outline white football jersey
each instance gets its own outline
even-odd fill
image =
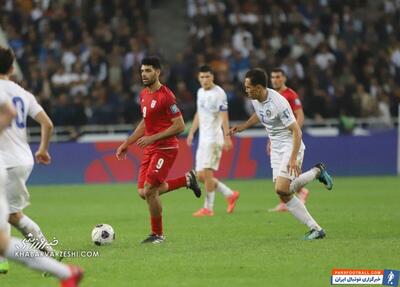
[[[4,80],[0,80],[0,90],[13,104],[16,110],[17,114],[16,118],[12,122],[10,127],[6,128],[0,136],[0,157],[2,158],[3,164],[6,168],[24,165],[34,165],[33,156],[27,140],[27,116],[35,118],[37,114],[43,110],[41,106],[40,106],[33,95],[12,81]]]
[[[0,90],[0,105],[2,105],[6,103],[8,101],[9,101],[7,96]]]
[[[292,149],[293,138],[292,133],[287,127],[297,121],[287,100],[275,90],[267,88],[268,94],[268,98],[264,102],[260,102],[257,100],[252,100],[253,107],[260,121],[264,126],[268,134],[271,141],[271,149],[273,150],[282,151]],[[304,150],[305,148],[303,141],[301,144],[300,150]]]
[[[197,110],[199,122],[199,143],[215,143],[222,144],[224,143],[224,139],[222,127],[222,118],[219,112],[228,110],[227,97],[223,89],[216,84],[212,89],[207,90],[200,88],[197,93]]]

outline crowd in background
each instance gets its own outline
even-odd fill
[[[275,1],[271,0],[187,0],[187,20],[190,37],[185,49],[178,53],[175,58],[164,62],[163,79],[174,92],[186,119],[192,118],[195,110],[196,91],[198,87],[196,76],[197,68],[203,64],[210,64],[216,72],[216,81],[227,92],[231,119],[235,120],[244,119],[252,112],[244,93],[242,83],[245,72],[252,67],[261,67],[268,71],[275,67],[282,67],[287,74],[289,86],[297,91],[303,102],[306,117],[317,119],[347,116],[356,117],[379,117],[390,126],[390,116],[396,116],[400,99],[400,2],[393,0],[376,1],[352,0]],[[2,0],[1,24],[15,53],[24,77],[22,85],[34,93],[57,125],[110,124],[134,122],[141,118],[138,96],[141,86],[139,67],[141,59],[146,55],[161,55],[149,30],[149,1],[103,1],[99,0],[77,1],[43,1],[39,2]]]

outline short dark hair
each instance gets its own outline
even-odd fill
[[[15,58],[14,54],[11,48],[7,48],[0,46],[0,74],[7,74],[12,66]]]
[[[159,58],[155,56],[150,56],[143,58],[141,62],[141,65],[144,65],[153,66],[154,69],[158,69],[161,70],[161,63]]]
[[[266,88],[267,86],[268,81],[268,77],[265,71],[261,69],[257,68],[249,70],[246,74],[244,78],[248,78],[253,86],[260,85]]]
[[[210,66],[208,65],[204,65],[200,66],[199,70],[199,74],[201,72],[205,73],[210,72],[208,73],[214,74],[214,73]]]
[[[286,77],[286,73],[285,72],[282,68],[278,67],[276,67],[272,69],[271,72],[272,73],[280,73],[284,76]]]

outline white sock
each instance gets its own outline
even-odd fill
[[[28,239],[32,237],[35,239],[33,245],[38,246],[40,250],[51,253],[52,251],[53,253],[53,248],[49,245],[47,240],[41,231],[40,227],[31,219],[28,216],[24,215],[23,216],[15,227],[24,235],[24,237]]]
[[[31,251],[36,249],[30,249],[28,245],[22,242],[22,240],[12,237],[8,246],[5,251],[4,255],[9,259],[19,262],[33,269],[38,270],[43,272],[47,272],[55,276],[60,279],[66,279],[71,276],[71,272],[67,265],[61,263],[57,261],[52,258],[45,256],[35,256],[38,254],[31,254],[34,256],[28,256]],[[40,252],[36,250],[35,252]]]
[[[233,191],[227,186],[221,182],[219,181],[217,181],[217,186],[216,191],[221,192],[224,196],[225,197],[229,197],[233,195]]]
[[[299,190],[307,184],[311,182],[316,178],[320,171],[318,168],[315,167],[302,174],[291,182],[290,187],[290,191],[293,193],[297,192]]]
[[[294,195],[290,201],[286,203],[286,205],[289,211],[301,222],[305,224],[311,229],[321,230],[321,228],[313,218],[308,211],[304,204],[295,196]]]
[[[11,226],[10,224],[6,224],[4,227],[4,229],[2,229],[2,233],[3,231],[5,235],[6,234],[9,237],[11,237]],[[1,256],[0,257],[0,263],[7,261],[7,259],[5,257]]]
[[[204,204],[204,208],[206,208],[212,211],[213,209],[215,197],[215,191],[211,191],[213,192],[206,192],[205,200]]]

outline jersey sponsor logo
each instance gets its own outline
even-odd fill
[[[174,104],[170,106],[170,109],[173,114],[177,114],[179,111],[179,109],[176,104]]]
[[[299,99],[295,99],[294,101],[295,105],[300,106],[301,105],[301,101]]]
[[[154,108],[156,104],[157,101],[156,100],[152,100],[151,105],[150,104],[151,108]]]

